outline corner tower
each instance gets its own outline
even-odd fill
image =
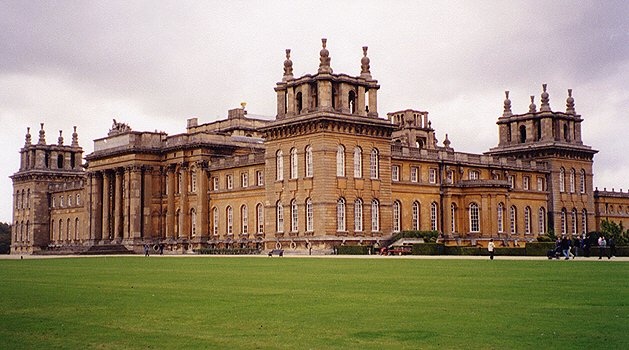
[[[361,70],[359,77],[333,73],[326,39],[322,39],[318,72],[313,75],[308,74],[297,78],[293,76],[293,63],[287,49],[282,81],[277,83],[275,90],[277,94],[277,111],[276,120],[263,128],[266,148],[266,208],[267,246],[286,246],[327,250],[338,244],[372,244],[391,234],[391,183],[390,179],[391,135],[396,126],[386,120],[378,118],[377,101],[378,82],[371,77],[367,47],[362,47]]]
[[[79,145],[75,126],[70,145],[64,145],[64,139],[60,130],[57,144],[46,144],[44,125],[42,122],[37,144],[31,143],[30,127],[27,130],[24,147],[20,150],[20,166],[19,171],[12,175],[14,200],[13,201],[13,221],[11,253],[15,254],[36,252],[47,246],[51,242],[50,215],[51,202],[50,195],[51,187],[58,184],[64,187],[74,186],[83,187],[84,171],[82,165],[82,149]]]
[[[529,112],[518,115],[512,113],[509,92],[505,92],[503,115],[498,119],[499,133],[499,145],[485,154],[533,160],[546,163],[549,171],[545,183],[537,183],[536,191],[548,191],[548,216],[549,228],[559,235],[575,235],[585,233],[594,229],[593,174],[592,170],[593,158],[597,151],[583,144],[581,129],[582,118],[576,111],[571,89],[568,90],[565,112],[551,110],[547,85],[543,84],[539,111],[534,102],[534,96],[530,97]]]

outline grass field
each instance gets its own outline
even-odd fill
[[[0,349],[53,349],[189,348],[300,349],[355,348],[360,349],[443,349],[586,348],[629,349],[629,263],[600,261],[486,260],[353,259],[220,257],[104,257],[12,260],[0,260]]]

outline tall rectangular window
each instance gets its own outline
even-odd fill
[[[241,176],[241,187],[245,188],[248,187],[248,173],[242,173]]]
[[[362,149],[358,147],[357,146],[354,150],[354,160],[353,158],[354,164],[354,178],[362,178]]]
[[[227,189],[233,189],[233,175],[229,174],[227,175],[226,176],[226,185]]]
[[[411,167],[410,181],[413,182],[418,182],[418,175],[419,171],[418,167]]]
[[[434,184],[437,182],[437,170],[433,168],[430,168],[429,171],[429,183]]]
[[[530,177],[526,176],[524,176],[523,179],[523,189],[525,190],[529,190],[530,186]]]
[[[399,181],[400,177],[400,167],[397,165],[392,165],[392,181]]]
[[[256,171],[256,185],[259,186],[263,186],[264,184],[264,179],[263,172],[261,171]]]

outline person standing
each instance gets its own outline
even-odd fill
[[[603,253],[605,249],[606,245],[606,241],[604,236],[602,234],[598,239],[599,253],[599,260],[602,259]]]
[[[148,258],[149,254],[150,248],[148,244],[145,244],[144,246],[144,250],[145,256],[147,256]]]
[[[490,239],[488,246],[488,251],[490,255],[490,260],[492,260],[494,259],[494,255],[495,245],[493,241],[493,239]]]
[[[566,236],[562,236],[564,237],[562,238],[560,244],[562,251],[563,254],[565,258],[565,260],[569,260],[570,242]]]
[[[609,247],[608,255],[608,259],[611,259],[612,256],[615,256],[616,252],[616,248],[615,241],[613,237],[610,237],[607,243],[607,244]]]

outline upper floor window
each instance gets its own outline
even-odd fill
[[[400,167],[397,165],[392,165],[392,181],[399,181],[400,179]]]
[[[510,175],[509,178],[510,188],[513,189],[515,188],[515,175]]]
[[[346,176],[345,175],[345,147],[342,145],[338,145],[337,152],[336,162],[337,176],[342,177]]]
[[[537,177],[537,190],[540,191],[544,191],[544,178],[542,177]]]
[[[218,177],[213,177],[212,180],[212,188],[215,192],[216,191],[219,189],[219,181]]]
[[[292,148],[290,152],[290,179],[296,179],[298,176],[298,159],[297,150],[296,148]]]
[[[354,164],[354,177],[357,178],[362,178],[362,149],[359,147],[355,147],[354,152],[354,160],[353,158]]]
[[[305,177],[312,177],[313,175],[313,157],[312,148],[310,145],[306,147],[305,152]]]
[[[523,189],[525,190],[529,190],[530,188],[530,177],[526,176],[524,176],[523,179]]]
[[[454,171],[450,170],[449,169],[446,173],[446,182],[449,184],[453,184],[454,182]]]
[[[256,170],[256,185],[259,186],[263,186],[264,184],[264,174],[262,171],[258,170],[257,172]]]
[[[197,190],[197,173],[196,168],[192,168],[190,174],[191,183],[190,181],[191,192],[196,194]]]
[[[283,152],[279,149],[276,153],[276,180],[278,181],[282,181],[283,179],[283,173],[284,169],[283,164]]]
[[[579,180],[580,193],[586,193],[586,179],[585,170],[583,169],[581,169],[580,174],[580,182]]]
[[[437,182],[437,170],[434,168],[430,168],[429,171],[429,183],[434,184]]]
[[[562,166],[562,168],[560,168],[559,177],[559,191],[561,192],[565,192],[565,170]]]
[[[373,179],[378,179],[379,177],[379,154],[378,150],[375,148],[371,150],[370,159],[370,178]]]
[[[410,180],[412,182],[418,182],[419,167],[411,167]]]
[[[226,176],[226,185],[227,189],[233,189],[233,175],[229,174],[227,175]]]
[[[575,181],[576,173],[575,169],[571,169],[570,174],[570,193],[574,193],[575,191]]]
[[[248,187],[248,173],[241,173],[241,187],[245,188]]]
[[[476,170],[470,170],[469,173],[469,180],[478,180],[480,177],[480,172]]]

